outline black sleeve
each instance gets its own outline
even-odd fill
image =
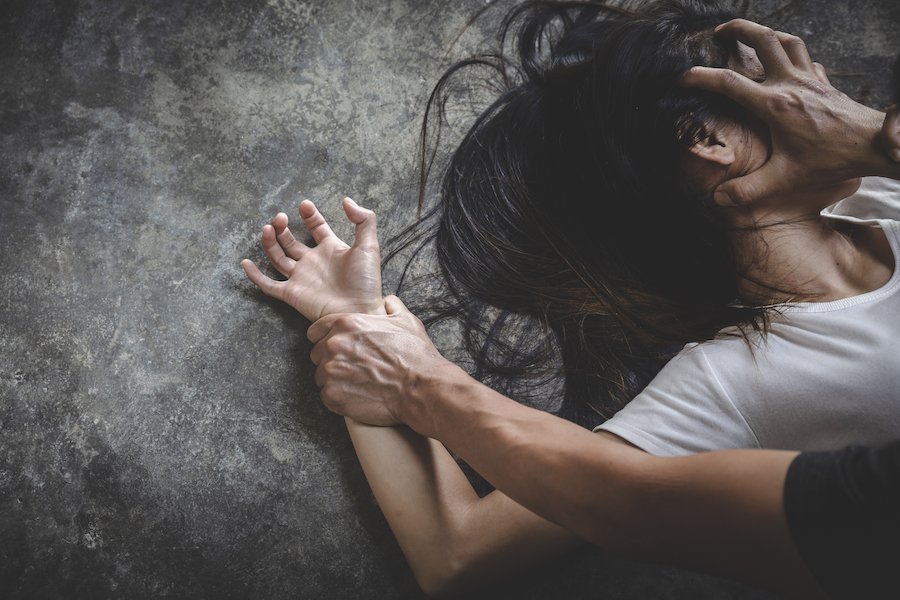
[[[785,482],[784,500],[786,516],[794,540],[807,566],[825,591],[835,598],[874,599],[881,598],[900,599],[900,439],[885,446],[874,448],[854,446],[836,452],[808,452],[800,454],[790,465]]]

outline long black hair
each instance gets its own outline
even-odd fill
[[[681,87],[678,80],[692,65],[725,66],[733,45],[714,36],[713,27],[734,17],[713,2],[697,0],[665,0],[619,3],[534,1],[516,6],[502,22],[496,52],[460,62],[445,73],[431,95],[422,129],[419,205],[423,218],[388,244],[387,263],[434,243],[442,284],[414,308],[428,325],[456,317],[476,376],[520,400],[562,389],[564,401],[557,409],[562,415],[590,426],[610,416],[639,391],[666,360],[686,342],[706,340],[732,325],[740,332],[766,328],[767,309],[737,303],[739,273],[729,228],[705,193],[688,185],[682,165],[687,147],[707,136],[708,125],[724,118],[740,123],[746,117],[741,109],[723,97]],[[452,80],[473,67],[489,68],[500,85],[499,97],[475,119],[447,161],[440,165],[438,147]],[[430,203],[432,174],[438,165],[443,168],[437,202]],[[405,285],[408,261],[397,292],[409,299]],[[512,55],[504,49],[514,40]]]

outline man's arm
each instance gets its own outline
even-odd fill
[[[808,593],[816,589],[793,544],[782,509],[783,481],[794,452],[736,451],[703,454],[682,458],[654,458],[608,434],[598,435],[559,418],[518,404],[451,368],[421,374],[400,406],[401,419],[435,437],[457,452],[493,484],[525,506],[602,547],[638,557],[723,574],[794,593]]]
[[[316,377],[326,404],[333,411],[378,424],[405,423],[424,436],[437,439],[456,452],[498,488],[521,505],[600,546],[639,557],[725,574],[796,594],[816,595],[817,589],[792,543],[781,508],[784,474],[795,452],[736,451],[666,459],[652,457],[608,434],[597,435],[567,421],[521,405],[484,386],[438,354],[418,320],[394,297],[387,299],[389,317],[335,316],[316,322],[307,333],[316,344],[311,357],[318,366]]]

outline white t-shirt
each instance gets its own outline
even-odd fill
[[[804,450],[834,449],[851,443],[876,444],[900,438],[900,221],[900,183],[891,180],[867,178],[857,193],[824,212],[831,217],[881,225],[893,251],[895,263],[893,275],[883,287],[865,294],[830,302],[799,303],[786,309],[782,317],[774,317],[768,335],[755,340],[753,352],[741,338],[723,338],[686,346],[632,402],[594,431],[607,430],[656,455],[679,455],[724,448],[770,448]]]

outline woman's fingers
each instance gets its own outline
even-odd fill
[[[749,46],[755,50],[768,78],[774,75],[783,75],[789,72],[793,64],[777,33],[770,28],[744,19],[736,19],[716,27],[716,33],[732,37]]]
[[[336,237],[323,216],[312,202],[308,200],[305,200],[300,203],[299,213],[311,235],[316,243],[320,244],[331,237]]]
[[[269,224],[265,224],[262,230],[262,245],[266,255],[274,267],[285,276],[289,277],[293,271],[296,261],[286,255],[281,245],[277,239],[274,227]]]
[[[245,259],[240,262],[242,268],[249,279],[261,290],[267,295],[280,300],[284,300],[284,282],[274,280],[263,274],[253,262],[249,259]]]
[[[342,204],[348,219],[356,225],[356,230],[353,245],[353,247],[362,249],[373,250],[378,249],[376,214],[372,211],[361,207],[349,197],[345,197]]]
[[[295,239],[288,226],[288,216],[284,213],[278,213],[272,221],[272,225],[275,230],[276,237],[284,252],[287,256],[295,260],[300,260],[304,254],[309,248],[301,242]]]

